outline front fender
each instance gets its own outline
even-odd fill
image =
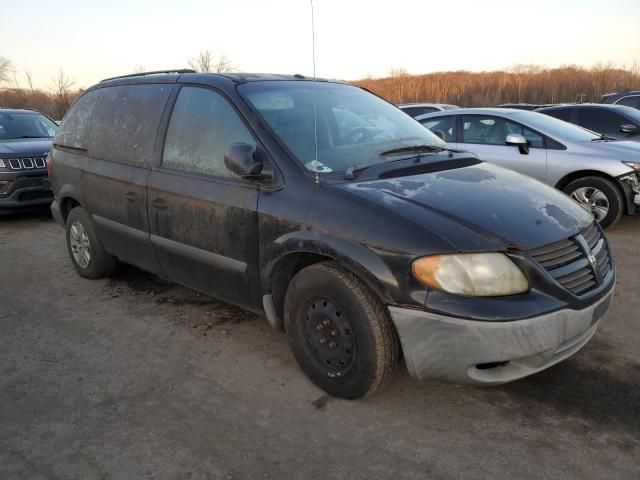
[[[396,303],[400,295],[400,287],[397,279],[388,266],[376,252],[362,245],[339,238],[313,231],[294,231],[277,238],[263,253],[264,261],[261,274],[264,293],[270,293],[273,274],[286,259],[292,255],[303,253],[307,253],[319,255],[333,259],[339,262],[346,268],[355,274],[377,293],[380,298],[386,303]]]

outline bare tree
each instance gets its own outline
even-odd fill
[[[133,70],[133,73],[139,74],[143,73],[147,71],[145,67],[142,65],[136,65]]]
[[[51,88],[50,88],[53,93],[57,116],[61,118],[69,107],[71,103],[71,87],[75,84],[64,71],[62,67],[60,67],[56,76],[52,79],[53,83]]]
[[[214,72],[218,73],[225,72],[230,72],[234,70],[234,68],[230,60],[226,55],[222,55],[215,57],[210,50],[206,49],[200,51],[198,55],[194,58],[189,58],[188,63],[191,68],[199,72],[206,73],[210,73]]]
[[[13,65],[11,61],[5,57],[0,56],[0,83],[6,82],[10,79],[10,75],[13,71]]]
[[[25,70],[25,77],[26,75],[28,85],[31,92],[34,92],[34,89],[32,79],[32,75],[31,71],[27,70]]]

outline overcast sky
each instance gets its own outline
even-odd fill
[[[517,64],[538,64],[553,66],[571,63],[588,66],[601,62],[631,65],[635,59],[640,64],[640,0],[510,0],[458,0],[442,1],[416,0],[370,1],[352,0],[315,0],[317,76],[355,80],[368,75],[385,76],[391,67],[406,68],[411,74],[445,70],[491,70]],[[162,0],[27,0],[0,0],[0,56],[8,57],[16,67],[19,82],[25,87],[24,69],[31,71],[36,86],[48,87],[58,68],[62,66],[78,87],[87,87],[105,77],[130,73],[138,66],[152,70],[187,66],[187,59],[204,49],[226,54],[240,71],[312,74],[310,0],[183,0],[170,2]]]

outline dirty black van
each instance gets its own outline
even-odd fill
[[[384,386],[402,357],[411,376],[482,385],[502,384],[538,372],[578,352],[594,334],[612,298],[615,273],[608,241],[594,219],[565,195],[531,178],[486,163],[472,154],[451,150],[448,145],[394,106],[361,88],[343,83],[283,75],[207,74],[173,71],[108,79],[85,91],[65,116],[50,153],[54,216],[65,229],[70,260],[79,274],[87,278],[104,277],[121,261],[265,316],[273,327],[285,330],[295,357],[304,373],[322,389],[338,397],[359,398]]]

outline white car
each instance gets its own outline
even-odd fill
[[[472,151],[482,159],[530,176],[560,189],[587,208],[604,228],[612,225],[619,220],[624,213],[632,215],[640,212],[640,142],[619,141],[543,114],[529,111],[499,108],[470,108],[436,112],[419,116],[415,119],[455,148]]]

